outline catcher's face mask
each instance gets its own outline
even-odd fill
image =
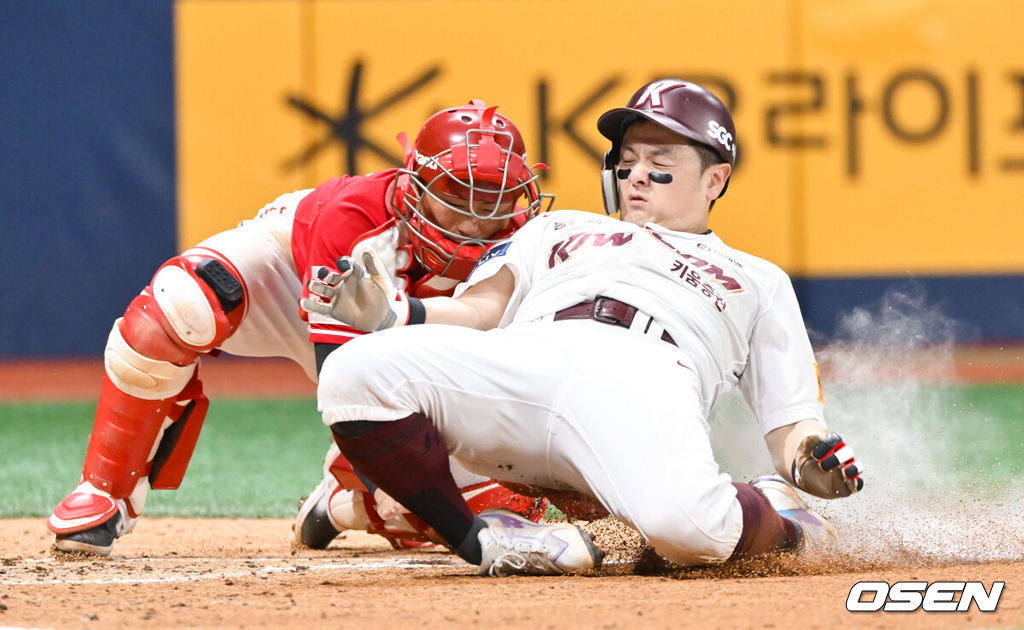
[[[441,111],[427,120],[412,147],[404,133],[398,136],[406,155],[406,166],[400,170],[390,201],[391,208],[407,227],[414,255],[420,263],[439,275],[464,280],[490,245],[507,237],[538,212],[544,199],[552,200],[551,196],[541,194],[533,170],[545,165],[527,166],[525,146],[518,130],[512,122],[481,101],[475,100],[468,105]],[[516,202],[525,196],[526,204],[517,207]],[[488,227],[468,229],[472,225]]]

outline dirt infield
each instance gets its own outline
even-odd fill
[[[609,555],[605,568],[590,575],[549,578],[477,578],[473,569],[442,550],[393,551],[384,540],[362,533],[348,533],[325,551],[292,550],[289,520],[143,518],[135,532],[118,542],[112,559],[69,559],[52,555],[44,518],[0,520],[0,630],[7,628],[322,628],[462,628],[492,626],[529,629],[766,628],[1024,628],[1024,557],[1015,551],[1011,561],[967,563],[917,557],[910,553],[873,561],[835,557],[817,561],[778,558],[719,569],[679,570],[642,557],[636,536],[612,524],[589,524],[588,529]],[[995,581],[1006,583],[997,612],[901,613],[847,613],[846,600],[856,581],[922,581],[981,581],[989,590]],[[0,400],[96,399],[103,368],[98,361],[0,363]],[[313,396],[313,387],[298,368],[284,361],[220,359],[203,363],[204,379],[210,396]],[[1024,362],[1020,348],[958,349],[954,369],[929,370],[927,353],[920,359],[922,375],[962,382],[1024,382]],[[950,530],[929,534],[911,518],[901,525],[927,539],[929,548],[941,550],[970,534],[985,542],[1014,539],[1013,550],[1020,547],[1018,513],[995,522],[974,512],[969,527],[952,518]],[[866,522],[852,519],[854,529]]]
[[[471,567],[441,551],[394,551],[380,538],[351,532],[324,551],[290,550],[290,522],[278,519],[242,520],[143,519],[136,531],[119,542],[111,559],[66,560],[53,557],[43,519],[0,520],[0,536],[6,542],[0,560],[0,627],[65,628],[372,628],[467,628],[493,626],[536,629],[545,628],[901,628],[1024,627],[1024,562],[958,565],[905,562],[852,566],[839,560],[813,562],[777,559],[728,570],[673,570],[636,560],[631,542],[614,528],[591,528],[600,544],[610,551],[608,566],[592,575],[545,578],[478,578]],[[1007,582],[997,612],[933,613],[848,613],[844,606],[852,585],[860,580],[983,581],[988,589],[995,580]]]

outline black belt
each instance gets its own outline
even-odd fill
[[[614,325],[626,328],[630,328],[633,320],[638,311],[636,307],[608,297],[599,296],[593,300],[583,302],[556,312],[553,317],[553,321],[576,319],[588,319],[603,323]],[[660,338],[670,344],[677,345],[668,331],[664,331]]]

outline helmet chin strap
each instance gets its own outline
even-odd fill
[[[664,173],[656,171],[649,171],[649,178],[652,183],[667,184],[673,181],[673,176],[668,173]],[[617,178],[624,180],[628,178],[631,172],[631,169],[617,169]]]

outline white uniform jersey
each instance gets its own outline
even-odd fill
[[[792,286],[787,274],[772,263],[729,247],[716,235],[675,232],[650,223],[644,227],[587,212],[565,210],[540,215],[482,259],[467,283],[458,288],[456,295],[507,265],[516,278],[514,293],[500,325],[507,326],[552,318],[555,312],[602,295],[633,305],[640,311],[632,326],[660,336],[662,328],[670,334],[681,351],[680,360],[699,375],[706,416],[719,395],[738,384],[764,432],[807,418],[823,419],[823,404],[817,367]]]

